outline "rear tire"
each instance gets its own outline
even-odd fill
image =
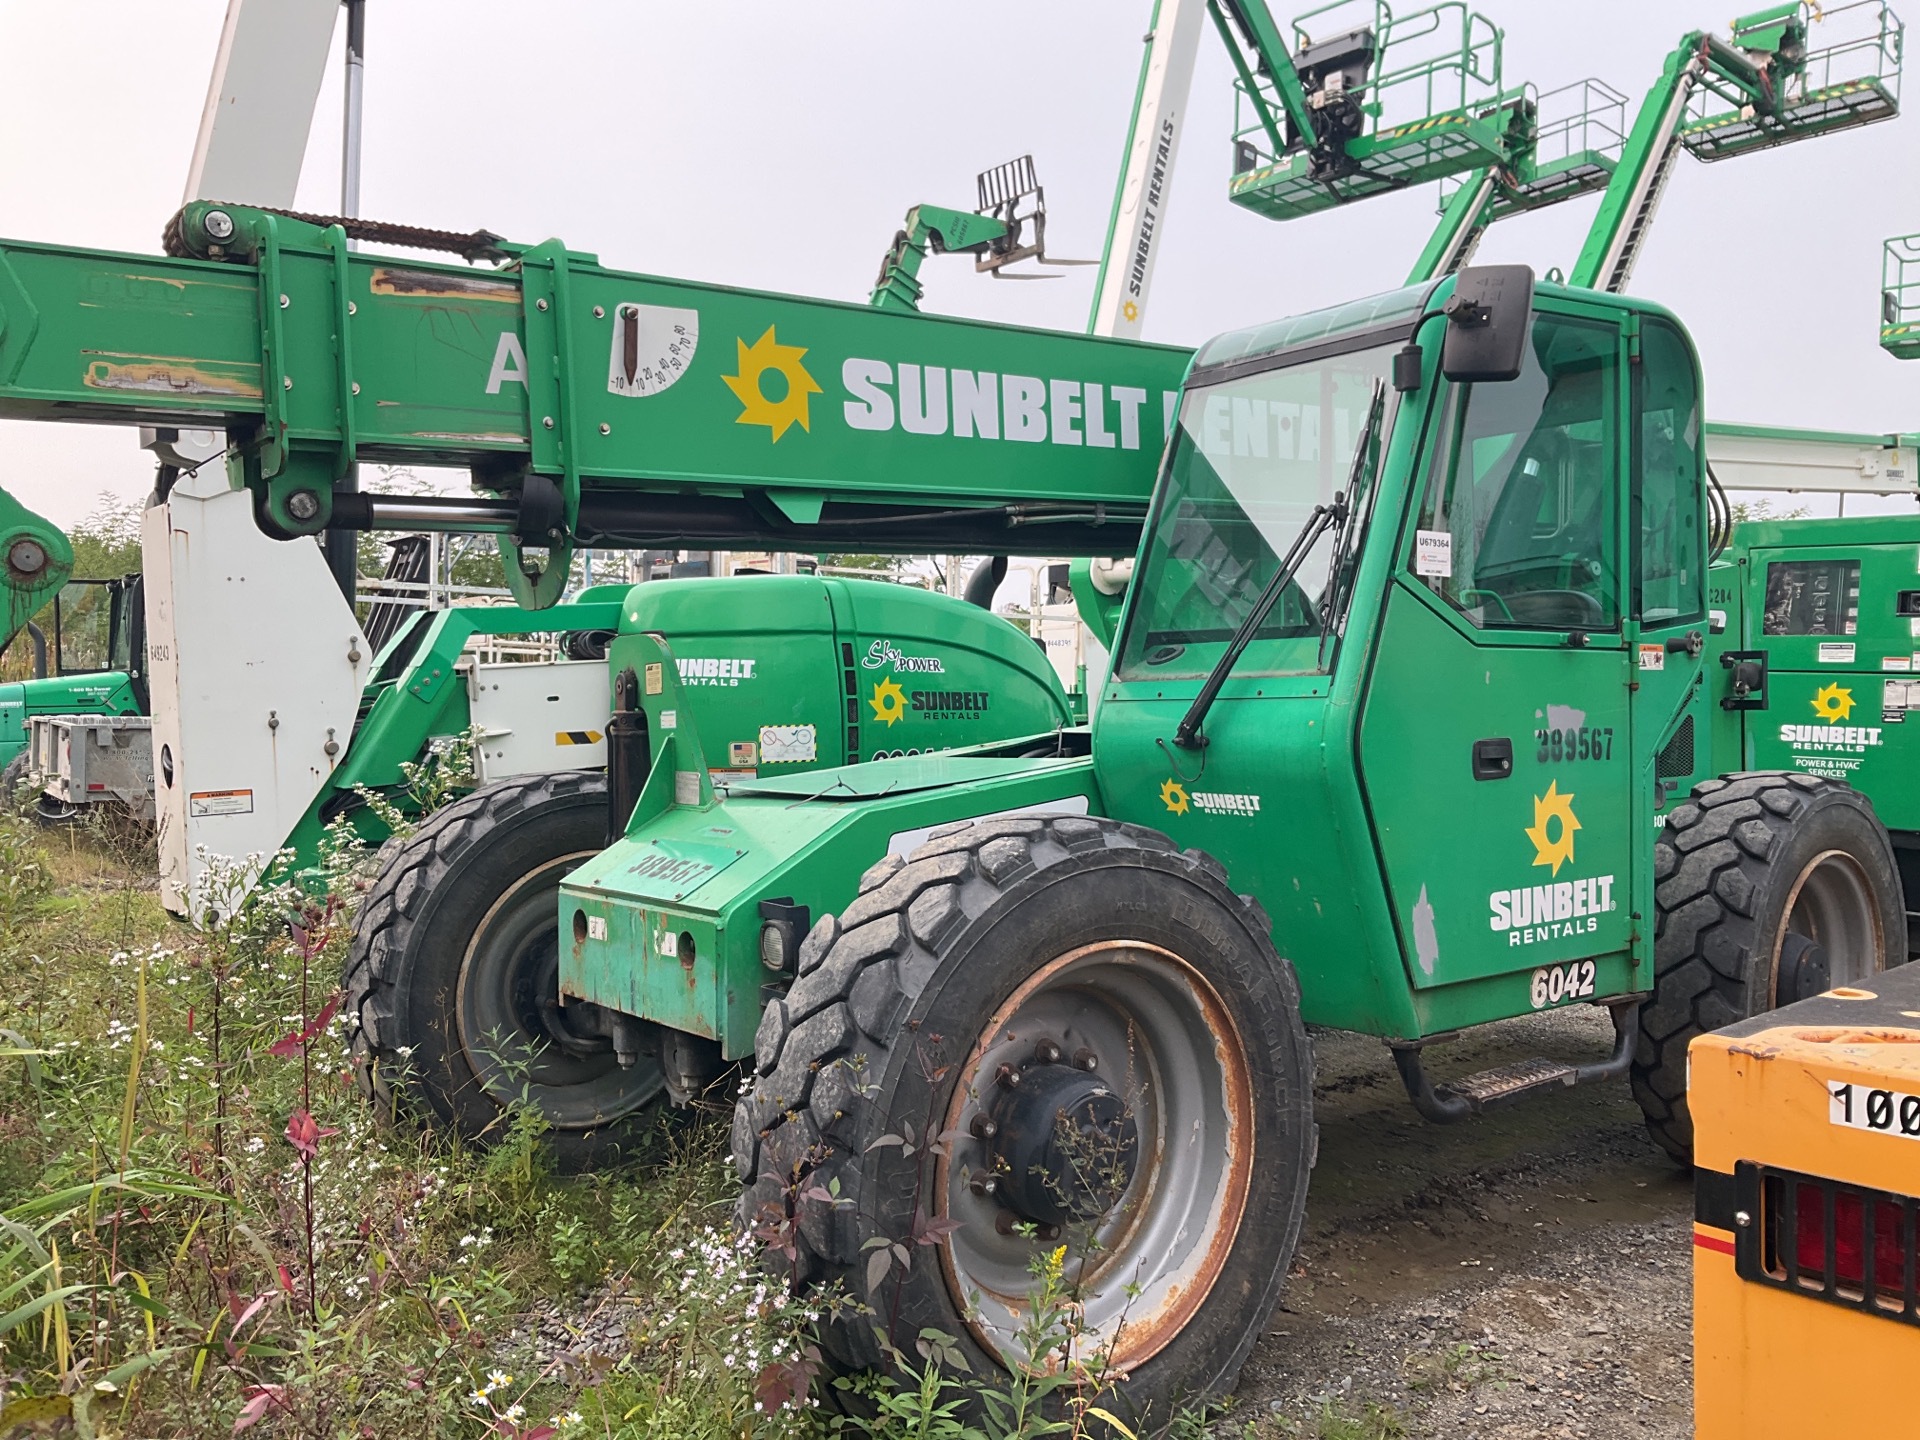
[[[23,793],[27,786],[29,751],[23,750],[0,769],[0,807],[10,810],[23,806],[27,796]]]
[[[1704,781],[1672,812],[1655,845],[1656,928],[1654,993],[1641,1007],[1631,1086],[1655,1141],[1680,1164],[1691,1164],[1694,1132],[1686,1099],[1686,1052],[1692,1038],[1834,986],[1856,984],[1907,958],[1905,903],[1892,844],[1866,798],[1846,784],[1797,772],[1758,772]]]
[[[1023,817],[966,824],[871,869],[845,913],[819,921],[801,949],[796,984],[764,1011],[752,1086],[736,1108],[732,1151],[747,1190],[737,1212],[743,1226],[771,1226],[793,1245],[796,1285],[838,1285],[871,1313],[826,1327],[822,1347],[841,1370],[877,1369],[887,1360],[872,1327],[897,1319],[893,1341],[907,1357],[929,1329],[955,1337],[974,1376],[991,1376],[1015,1359],[1031,1257],[1065,1242],[1088,1336],[1118,1336],[1123,1380],[1098,1402],[1141,1433],[1176,1410],[1228,1392],[1279,1299],[1297,1239],[1312,1160],[1311,1062],[1293,969],[1275,953],[1264,913],[1229,889],[1219,863],[1153,832],[1107,820]],[[1073,1132],[1060,1131],[1042,1166],[1012,1136],[1045,1137],[1064,1115],[1119,1167],[1073,1163]],[[911,1250],[908,1268],[874,1262],[881,1237]],[[1013,1221],[1039,1225],[1037,1238],[1002,1231]],[[1000,1127],[991,1140],[974,1128],[989,1111]],[[996,1080],[1006,1065],[1023,1075],[1012,1087]],[[938,1242],[911,1243],[932,1221]],[[1081,1210],[1047,1220],[1052,1204]],[[992,1195],[973,1187],[993,1175]]]
[[[530,1104],[546,1118],[548,1144],[560,1169],[573,1171],[610,1163],[632,1152],[656,1122],[665,1088],[656,1048],[624,1072],[592,1023],[596,1006],[557,1004],[557,889],[562,876],[604,847],[607,819],[605,777],[595,771],[517,777],[483,787],[432,815],[407,841],[391,849],[355,921],[344,984],[354,1075],[362,1091],[390,1116],[411,1111],[483,1145],[502,1138],[512,1105]]]

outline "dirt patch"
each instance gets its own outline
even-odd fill
[[[1298,1263],[1285,1303],[1248,1364],[1227,1430],[1254,1421],[1260,1433],[1316,1435],[1326,1412],[1368,1422],[1342,1434],[1468,1437],[1628,1437],[1669,1440],[1691,1435],[1690,1184],[1649,1142],[1624,1083],[1551,1092],[1458,1126],[1434,1126],[1413,1113],[1383,1046],[1362,1037],[1323,1031],[1315,1035],[1320,1149]],[[1587,1060],[1606,1050],[1612,1031],[1604,1015],[1583,1008],[1488,1027],[1428,1056],[1437,1078],[1538,1055]]]

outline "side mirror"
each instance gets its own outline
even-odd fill
[[[1457,382],[1508,381],[1517,378],[1522,371],[1530,335],[1534,278],[1531,268],[1520,264],[1466,267],[1458,272],[1453,294],[1442,310],[1448,321],[1441,356],[1441,370],[1447,379]]]

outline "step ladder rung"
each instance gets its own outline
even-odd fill
[[[1452,1094],[1464,1099],[1477,1110],[1516,1099],[1536,1089],[1576,1084],[1575,1067],[1562,1062],[1539,1057],[1493,1068],[1446,1082],[1438,1087],[1443,1094]]]

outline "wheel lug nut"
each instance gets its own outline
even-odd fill
[[[1051,1242],[1057,1240],[1063,1232],[1058,1224],[1046,1224],[1039,1227],[1038,1232],[1039,1238],[1047,1242]]]
[[[992,1140],[998,1132],[999,1127],[995,1121],[982,1112],[974,1116],[969,1125],[969,1132],[973,1138],[984,1141]]]
[[[986,1198],[996,1194],[998,1187],[996,1178],[990,1175],[976,1175],[970,1182],[970,1189],[974,1195]]]
[[[1091,1049],[1083,1048],[1075,1053],[1072,1062],[1075,1068],[1090,1072],[1096,1070],[1098,1066],[1098,1057]]]
[[[997,1233],[1002,1236],[1010,1236],[1016,1233],[1021,1223],[1019,1217],[1009,1210],[1002,1209],[998,1211],[995,1217],[994,1226]]]
[[[1003,1063],[997,1069],[995,1078],[998,1085],[1005,1089],[1012,1089],[1017,1088],[1021,1080],[1021,1072],[1010,1064]]]
[[[1043,1040],[1036,1045],[1034,1057],[1037,1063],[1044,1065],[1058,1064],[1062,1056],[1062,1051],[1059,1045],[1050,1040]]]

